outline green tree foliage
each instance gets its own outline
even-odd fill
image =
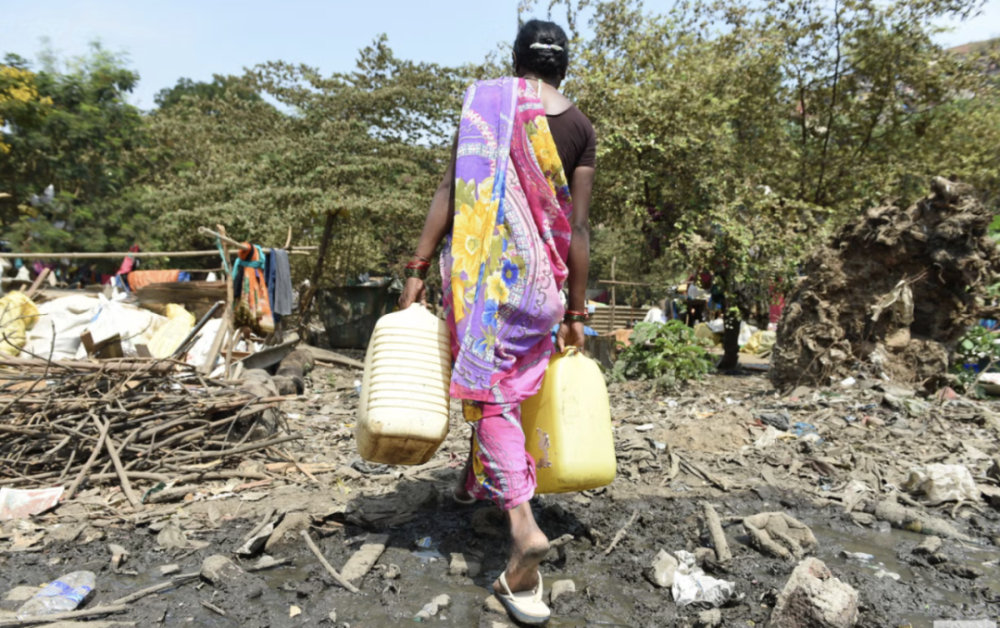
[[[313,244],[319,239],[326,214],[337,215],[328,267],[331,280],[343,281],[364,272],[387,272],[413,249],[429,201],[445,167],[463,86],[469,79],[456,70],[399,60],[381,38],[361,52],[356,71],[324,77],[314,68],[275,62],[255,67],[238,80],[220,82],[220,90],[176,100],[150,115],[150,129],[155,140],[146,159],[157,165],[141,178],[142,204],[159,217],[155,231],[173,247],[204,247],[208,242],[196,228],[223,223],[232,236],[268,243],[283,243],[290,226],[295,244]],[[244,96],[248,93],[267,94],[278,106]]]
[[[185,98],[207,101],[215,100],[225,97],[235,97],[254,101],[261,100],[261,96],[256,92],[251,90],[237,77],[216,75],[211,82],[194,81],[188,78],[181,78],[174,87],[161,89],[154,97],[154,101],[158,107],[164,108],[177,105]]]
[[[0,153],[0,190],[11,196],[0,201],[0,222],[5,236],[23,250],[54,251],[100,251],[115,247],[124,251],[149,223],[146,214],[132,212],[122,205],[122,195],[142,168],[130,158],[133,151],[146,141],[145,123],[139,110],[124,100],[139,80],[138,74],[126,68],[125,59],[93,44],[89,55],[68,61],[63,71],[51,66],[31,75],[38,106],[44,108],[44,115],[4,116],[7,122],[2,143],[10,148]],[[28,65],[20,58],[9,56],[0,71],[5,77],[17,71],[30,73]],[[53,194],[44,193],[51,184]]]

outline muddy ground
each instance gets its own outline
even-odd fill
[[[808,524],[821,542],[816,555],[861,594],[860,626],[931,626],[935,619],[996,618],[1000,613],[999,547],[1000,517],[987,502],[926,508],[928,513],[954,523],[971,541],[944,540],[945,561],[935,566],[910,552],[924,537],[911,531],[893,530],[870,515],[875,503],[902,485],[909,467],[930,461],[966,464],[980,482],[997,454],[995,402],[922,400],[896,388],[887,393],[868,382],[848,389],[777,391],[761,375],[717,376],[670,394],[639,384],[611,386],[620,475],[612,486],[583,494],[536,497],[533,507],[548,537],[575,536],[562,557],[554,552],[542,567],[547,589],[555,580],[573,579],[577,591],[554,602],[552,627],[615,626],[636,628],[693,625],[699,609],[676,607],[668,590],[656,588],[644,575],[656,552],[711,546],[698,524],[703,499],[715,505],[725,522],[734,558],[728,571],[714,574],[734,582],[741,599],[722,610],[723,626],[766,626],[772,605],[796,563],[765,556],[749,546],[740,518],[760,512],[783,511]],[[354,595],[336,585],[299,538],[269,551],[273,557],[293,559],[291,565],[257,573],[260,580],[242,589],[223,591],[199,580],[135,602],[127,613],[106,619],[147,625],[380,627],[413,625],[415,614],[436,596],[448,593],[453,603],[429,623],[500,628],[510,622],[484,605],[490,584],[502,570],[508,544],[499,514],[490,506],[459,507],[444,497],[466,452],[467,429],[455,414],[451,436],[428,465],[412,468],[371,467],[358,461],[350,435],[356,401],[353,371],[318,367],[306,394],[288,405],[290,429],[307,437],[266,460],[245,461],[252,466],[293,457],[287,473],[271,469],[274,481],[247,485],[208,483],[191,500],[149,507],[138,515],[129,512],[120,494],[97,487],[20,529],[4,528],[7,539],[37,537],[25,550],[0,553],[0,594],[20,585],[38,586],[74,569],[91,569],[98,574],[98,590],[85,606],[91,608],[163,580],[159,567],[178,563],[181,573],[198,572],[205,556],[231,555],[269,509],[312,514],[312,534],[330,563],[339,569],[371,534],[387,533],[389,546]],[[766,433],[760,415],[788,413],[790,435],[771,444],[753,445]],[[157,533],[166,524],[181,527],[190,542],[208,542],[205,548],[163,549]],[[482,573],[474,578],[449,575],[449,556],[457,551],[482,562]],[[846,512],[844,487],[855,480],[871,489],[850,513]],[[109,542],[123,545],[131,554],[117,574],[110,565]],[[616,548],[605,556],[609,541],[635,511],[640,514]],[[839,557],[843,550],[874,555],[868,563]],[[202,605],[204,601],[221,609],[225,617]],[[4,601],[0,607],[12,611],[18,604]],[[249,567],[257,558],[238,561]]]

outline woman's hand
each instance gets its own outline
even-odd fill
[[[406,280],[403,291],[398,301],[398,306],[400,310],[405,310],[414,303],[419,301],[422,305],[426,307],[426,288],[425,283],[422,279],[415,277],[411,277]]]
[[[583,351],[585,341],[584,322],[562,322],[557,332],[557,348],[559,352],[563,352],[567,347],[576,347]]]

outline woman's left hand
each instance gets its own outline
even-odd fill
[[[557,332],[557,348],[559,352],[563,352],[568,347],[576,347],[582,350],[584,347],[585,339],[584,322],[562,322]]]

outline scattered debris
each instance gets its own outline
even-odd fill
[[[342,577],[348,581],[357,581],[365,576],[383,554],[390,538],[386,535],[370,535],[361,547],[348,561],[341,570]]]
[[[558,580],[553,583],[550,588],[550,603],[554,605],[558,598],[576,592],[576,586],[573,580]]]
[[[906,210],[890,204],[868,210],[863,217],[845,226],[831,242],[817,251],[804,267],[804,280],[788,295],[772,359],[771,377],[776,386],[825,385],[856,375],[854,364],[860,360],[871,377],[889,376],[893,382],[922,385],[933,391],[943,385],[948,365],[948,347],[981,318],[987,318],[983,304],[991,302],[987,291],[1000,269],[1000,252],[986,233],[994,214],[979,201],[972,188],[938,177],[931,184],[932,194]]]
[[[753,546],[763,552],[786,559],[800,559],[806,554],[815,549],[818,543],[811,530],[805,525],[783,512],[773,512],[771,513],[761,513],[744,519],[743,524],[750,537]]]
[[[329,574],[340,585],[352,593],[359,593],[360,590],[339,574],[326,559],[322,554],[310,536],[308,530],[302,530],[300,534],[307,544],[309,548]]]
[[[652,564],[646,573],[649,580],[656,586],[662,588],[672,588],[674,582],[675,574],[679,566],[678,560],[672,555],[661,549],[656,556]]]
[[[816,628],[851,628],[857,623],[859,614],[859,596],[855,589],[835,578],[823,562],[815,558],[806,558],[796,567],[778,598],[771,615],[769,626],[773,628],[799,628],[805,626]]]
[[[909,478],[904,486],[906,490],[923,494],[928,505],[935,505],[945,502],[955,501],[959,502],[964,501],[974,502],[979,500],[980,493],[968,468],[963,465],[930,464],[924,467],[919,467],[911,469]]]
[[[672,589],[672,595],[676,604],[680,607],[691,605],[714,607],[722,606],[735,596],[735,583],[714,578],[705,574],[696,564],[695,555],[685,551],[679,551],[675,553],[680,565],[675,573]]]
[[[96,575],[90,571],[75,571],[62,576],[38,592],[18,609],[16,616],[18,620],[42,616],[49,616],[73,611],[89,596],[96,586]]]
[[[965,541],[971,540],[968,536],[960,532],[950,523],[915,508],[908,508],[898,503],[898,494],[893,494],[877,504],[874,515],[881,520],[889,522],[894,528]]]
[[[455,576],[465,576],[470,578],[474,578],[478,577],[481,571],[481,563],[477,560],[468,558],[464,553],[452,553],[450,557],[449,574]]]

